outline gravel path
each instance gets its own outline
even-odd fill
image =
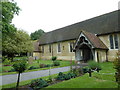
[[[36,71],[23,73],[21,74],[20,81],[28,80],[37,78],[47,76],[49,75],[49,70],[39,70],[41,71]],[[7,84],[14,83],[17,81],[17,74],[14,74],[10,75],[6,75],[0,76],[0,81],[1,79],[0,86],[3,85]],[[56,74],[60,72],[65,72],[70,70],[70,66],[66,66],[68,67],[63,67],[51,69],[51,75],[54,74]],[[2,83],[1,84],[1,82],[2,82]]]

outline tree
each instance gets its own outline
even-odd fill
[[[45,32],[42,30],[40,29],[30,34],[30,36],[32,40],[36,40],[40,38],[40,36],[42,36]]]
[[[17,89],[19,85],[20,75],[20,74],[26,70],[27,66],[27,65],[26,61],[24,61],[22,60],[21,62],[13,64],[13,68],[14,68],[17,73],[18,71],[18,78],[16,87]]]
[[[4,56],[8,56],[6,57],[8,58],[12,61],[15,54],[25,53],[28,52],[32,52],[33,48],[33,44],[29,36],[26,32],[22,30],[19,30],[15,32],[14,35],[15,36],[6,36],[6,40],[4,41],[3,46],[4,47],[3,50],[4,51],[3,54]]]
[[[9,2],[11,1],[5,1],[7,2],[3,1],[5,2],[0,2],[0,12],[2,12],[1,15],[0,21],[1,27],[0,25],[0,30],[3,30],[1,31],[0,32],[2,32],[2,54],[4,55],[6,52],[7,50],[9,53],[9,49],[8,51],[7,48],[5,46],[6,42],[8,42],[8,40],[11,44],[11,41],[10,40],[14,39],[15,34],[16,30],[17,30],[13,24],[11,24],[12,20],[14,16],[14,15],[18,15],[19,13],[20,8],[16,5],[18,4],[13,1]],[[8,44],[9,46],[9,43]]]
[[[6,34],[9,35],[16,31],[16,29],[14,25],[12,24],[11,23],[14,16],[14,15],[18,15],[19,13],[20,8],[16,5],[18,4],[13,1],[10,2],[10,1],[7,2],[0,2],[0,7],[2,7],[2,13],[1,18],[2,16],[2,22],[0,22],[2,25],[2,34]]]
[[[30,52],[33,50],[33,44],[31,40],[29,35],[24,31],[22,30],[18,30],[16,33],[16,38],[15,38],[17,49],[17,53],[21,53]]]

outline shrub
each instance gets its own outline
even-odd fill
[[[71,78],[75,78],[76,76],[77,75],[71,72],[70,71],[67,75],[71,76],[69,77]]]
[[[53,66],[60,66],[60,62],[58,61],[54,61],[53,64]]]
[[[64,76],[57,76],[57,80],[64,80]]]
[[[47,65],[44,64],[40,64],[40,68],[43,68]]]
[[[53,80],[50,76],[46,81],[47,83],[51,83]]]
[[[73,70],[72,68],[72,73],[73,73],[77,76],[81,75],[82,73],[83,75],[83,72],[81,68],[74,68]]]
[[[58,75],[60,76],[65,75],[61,72],[60,71]]]
[[[115,77],[118,84],[118,89],[120,89],[120,51],[118,51],[117,56],[114,62],[114,67],[116,70],[116,72]]]
[[[57,80],[68,80],[72,78],[75,78],[77,76],[75,74],[70,72],[71,73],[64,74],[61,72],[60,71],[57,77]]]
[[[20,60],[22,61],[20,61],[17,63],[13,64],[13,66],[12,66],[15,70],[17,72],[21,73],[25,71],[27,67],[27,65],[26,61]]]
[[[52,67],[54,65],[50,64],[46,64],[48,65],[45,65],[45,67]]]
[[[65,74],[64,74],[61,72],[60,71],[57,77],[57,80],[64,80],[65,78]]]
[[[31,66],[28,70],[37,69],[40,67]]]
[[[100,64],[94,61],[89,61],[88,64],[89,67],[94,70],[96,69],[100,69],[101,71],[101,66],[99,65]]]
[[[82,68],[83,72],[83,73],[87,73],[89,71],[89,67],[84,67]]]
[[[64,77],[65,80],[67,80],[71,79],[71,76],[69,74],[65,74]]]
[[[5,64],[3,65],[10,65],[11,63],[11,61],[6,58],[3,63]]]
[[[51,59],[53,60],[51,61],[54,61],[58,58],[55,56],[54,55]]]
[[[16,88],[18,88],[19,84],[20,77],[20,73],[24,72],[26,70],[27,66],[27,65],[26,61],[24,61],[22,60],[21,62],[13,64],[13,68],[14,68],[17,73],[18,71],[18,78]]]
[[[40,78],[41,79],[38,79],[31,81],[31,83],[30,87],[34,88],[32,89],[34,90],[38,90],[44,87],[48,86],[48,83],[44,80]]]

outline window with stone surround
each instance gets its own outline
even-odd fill
[[[72,52],[73,52],[74,42],[70,42],[69,45],[69,51]]]
[[[112,35],[109,36],[110,44],[110,49],[118,49],[118,35],[116,34]]]
[[[44,53],[44,46],[42,46],[42,53]]]
[[[62,44],[58,43],[58,52],[61,52],[61,45]]]
[[[49,53],[51,53],[51,44],[49,44]]]

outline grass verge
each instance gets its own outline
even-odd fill
[[[113,81],[110,80],[98,79],[94,77],[88,77],[88,74],[86,74],[80,77],[75,78],[70,80],[64,81],[57,84],[55,84],[51,86],[45,87],[48,88],[117,88],[117,83]]]
[[[34,78],[36,79],[25,80],[27,81],[21,81],[19,84],[19,86],[24,86],[30,84],[32,80],[39,79],[39,78]],[[15,88],[16,87],[16,83],[11,83],[13,84],[9,84],[0,86],[0,88],[5,89],[6,88]],[[50,75],[51,78],[55,78],[58,74],[52,74],[54,75]],[[39,77],[46,80],[47,78],[48,80],[49,76],[48,76],[43,77]],[[68,73],[69,71],[65,72],[63,73]],[[1,90],[2,89],[0,89],[0,90]]]
[[[35,61],[34,62],[31,66],[30,64],[29,67],[32,66],[38,66],[38,68],[40,63],[43,64],[52,64],[52,60],[37,60]],[[63,61],[59,60],[60,62],[60,66],[56,66],[52,67],[51,68],[51,69],[56,68],[68,66],[70,66],[70,61]],[[37,71],[49,69],[51,67],[45,67],[47,68],[41,68],[37,69],[27,70],[24,72],[28,72]],[[0,75],[5,75],[16,74],[16,72],[3,72],[5,73],[0,73]],[[6,70],[6,71],[12,69],[12,66],[7,66],[5,67],[0,67],[2,68]],[[74,60],[73,63],[74,65]],[[39,61],[39,63],[37,62]]]
[[[115,81],[115,76],[114,78],[115,72],[115,71],[113,67],[114,67],[112,62],[106,62],[104,63],[100,63],[100,64],[102,68],[102,69],[99,73],[95,72],[92,73],[92,77],[89,77],[88,73],[80,77],[79,77],[65,81],[61,82],[57,84],[52,85],[45,88],[117,88],[117,83]]]

